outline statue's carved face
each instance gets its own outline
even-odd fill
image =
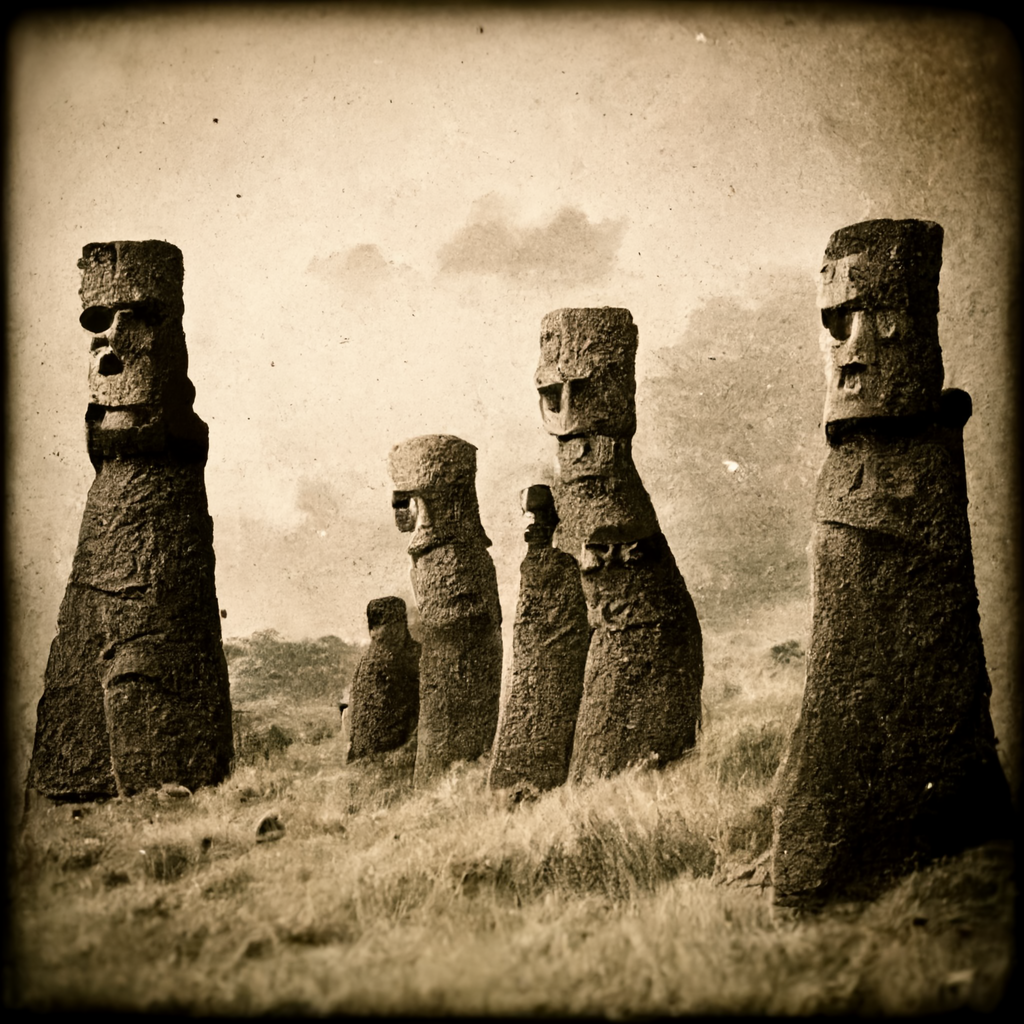
[[[157,404],[162,400],[167,368],[159,367],[156,358],[158,332],[162,321],[153,306],[145,303],[119,303],[111,306],[96,305],[86,308],[80,316],[80,323],[91,334],[89,375],[90,403],[109,408]]]
[[[396,525],[399,531],[405,533],[413,532],[416,525],[417,509],[413,492],[401,491],[394,491],[392,498],[392,506]]]
[[[824,421],[830,433],[841,422],[859,419],[903,416],[925,411],[931,407],[941,388],[941,358],[934,332],[921,330],[912,312],[906,309],[873,308],[856,300],[843,306],[821,309],[822,329],[819,343],[823,354],[827,388]]]
[[[588,373],[575,376],[564,376],[557,370],[544,374],[538,372],[538,388],[542,420],[546,431],[564,441],[577,437],[595,434],[609,436],[631,436],[635,429],[635,414],[633,410],[633,379],[624,374],[621,367],[611,364],[594,366]]]
[[[533,485],[520,492],[520,501],[525,523],[524,540],[529,544],[550,544],[558,522],[558,518],[550,488],[546,485]]]
[[[528,544],[539,544],[543,545],[550,544],[557,525],[557,518],[553,516],[546,510],[524,510],[523,519],[525,524],[524,539]]]
[[[369,629],[371,639],[376,640],[387,646],[400,645],[405,639],[408,632],[408,627],[406,621],[390,620],[375,625]]]
[[[941,228],[929,222],[880,220],[854,225],[832,234],[818,281],[818,301],[823,328],[820,339],[826,377],[824,423],[830,441],[859,421],[915,415],[936,410],[944,378],[937,330],[938,276],[941,259]]]
[[[388,456],[389,470],[394,486],[392,501],[396,525],[401,532],[413,534],[407,551],[415,558],[440,545],[478,540],[489,545],[480,523],[475,489],[476,447],[452,435],[425,435],[396,444]]]
[[[542,327],[540,360],[534,381],[540,397],[540,410],[545,429],[562,441],[593,434],[630,438],[636,430],[634,361],[636,342],[636,326],[604,319],[602,310],[580,310],[549,314]]]
[[[449,543],[456,539],[461,519],[461,505],[457,493],[447,491],[393,491],[392,503],[396,525],[400,532],[412,534],[408,548],[410,555],[418,557],[443,544]]]

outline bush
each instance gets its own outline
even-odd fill
[[[293,738],[284,730],[275,724],[263,729],[255,728],[247,728],[241,724],[241,713],[236,711],[233,716],[235,723],[235,752],[234,767],[257,764],[261,761],[269,761],[272,754],[285,750],[293,743]]]
[[[770,651],[771,657],[775,664],[784,665],[800,661],[805,657],[805,653],[800,644],[797,640],[790,640],[773,646]]]
[[[228,664],[233,700],[251,701],[266,697],[285,696],[298,701],[328,698],[333,702],[348,689],[352,676],[365,648],[347,643],[335,636],[326,636],[315,640],[287,641],[274,630],[261,630],[246,639],[233,639],[225,642],[224,649]]]

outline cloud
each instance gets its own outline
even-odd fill
[[[405,277],[412,273],[412,268],[405,264],[399,264],[387,259],[377,245],[362,243],[341,251],[332,252],[327,257],[313,256],[307,269],[314,276],[324,280],[364,288],[389,282],[397,275]]]
[[[615,257],[626,228],[625,219],[592,223],[580,209],[568,206],[562,207],[545,226],[524,228],[515,225],[499,200],[492,196],[485,196],[475,204],[469,222],[439,249],[438,256],[442,273],[494,274],[512,279],[536,278],[567,284],[593,282],[608,275],[614,267]]]

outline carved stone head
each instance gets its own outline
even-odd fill
[[[162,403],[168,385],[187,376],[187,354],[182,326],[183,256],[178,248],[164,241],[123,242],[88,244],[78,265],[82,273],[82,326],[92,335],[89,379],[91,403],[111,408]]]
[[[544,485],[533,485],[522,490],[520,496],[522,510],[527,521],[524,538],[528,544],[545,546],[550,545],[559,520],[550,486]]]
[[[389,455],[389,469],[394,485],[392,505],[398,530],[412,534],[408,550],[415,559],[437,546],[457,541],[480,540],[489,545],[480,522],[478,502],[475,487],[476,447],[452,435],[426,435],[405,441],[393,447]]]
[[[83,306],[80,323],[90,335],[89,408],[90,448],[105,452],[127,447],[162,447],[168,421],[177,424],[190,417],[195,391],[187,376],[188,358],[182,323],[183,260],[180,250],[169,242],[151,241],[125,241],[87,244],[78,265],[82,273],[81,295]]]
[[[912,415],[937,410],[944,377],[937,329],[938,289],[943,230],[937,223],[913,220],[872,220],[840,229],[831,236],[820,275],[818,297],[823,327],[820,343],[824,357],[827,387],[824,421],[830,441],[856,421]]]
[[[406,602],[398,597],[384,597],[371,600],[367,606],[367,619],[369,631],[372,638],[399,641],[405,638],[408,630]]]
[[[546,430],[563,441],[582,436],[632,437],[636,429],[635,394],[635,361],[638,333],[630,312],[621,308],[561,308],[548,314],[542,320],[540,362],[534,377],[539,394],[541,414]]]

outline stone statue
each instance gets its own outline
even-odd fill
[[[177,247],[161,241],[87,244],[81,260],[83,312],[79,320],[90,335],[90,399],[86,419],[88,453],[97,473],[88,496],[72,568],[46,670],[28,782],[29,788],[53,799],[81,801],[122,795],[172,782],[191,788],[220,782],[228,773],[233,750],[229,686],[214,579],[213,527],[207,508],[204,474],[208,448],[208,429],[192,409],[195,390],[187,375],[187,353],[182,324],[183,259]]]
[[[522,509],[531,520],[524,534],[529,548],[520,568],[520,590],[513,636],[513,658],[510,681],[504,695],[490,767],[489,784],[492,789],[530,786],[539,791],[556,787],[566,781],[582,691],[590,634],[578,563],[569,555],[551,545],[558,518],[550,488],[538,484],[521,492]]]
[[[501,614],[494,566],[487,549],[491,545],[481,524],[475,486],[476,450],[473,445],[451,435],[428,435],[401,442],[390,451],[389,466],[394,485],[393,506],[398,530],[412,534],[408,549],[413,561],[411,579],[420,615],[423,641],[420,662],[420,704],[414,782],[418,785],[447,769],[454,761],[475,759],[486,752],[494,739],[498,713],[502,665]]]
[[[555,543],[579,560],[592,633],[570,768],[570,779],[612,774],[636,762],[664,765],[695,744],[703,676],[702,639],[696,611],[632,460],[632,440],[636,427],[634,371],[638,332],[627,309],[605,308],[556,310],[543,318],[540,362],[536,375],[542,418],[547,431],[558,438],[559,479],[553,492],[560,520]]]
[[[772,875],[776,905],[814,910],[831,900],[873,898],[896,876],[926,861],[1007,833],[1010,793],[996,754],[971,552],[962,433],[972,402],[963,390],[942,391],[943,369],[937,328],[938,288],[943,230],[931,222],[875,220],[840,229],[829,240],[819,287],[827,391],[824,418],[828,452],[817,482],[812,541],[813,622],[802,711],[776,782]]]
[[[408,741],[416,729],[419,701],[419,674],[420,644],[409,634],[405,601],[397,597],[371,599],[367,607],[367,617],[371,640],[370,645],[358,665],[352,682],[349,699],[351,720],[348,758],[352,760],[397,749]]]

